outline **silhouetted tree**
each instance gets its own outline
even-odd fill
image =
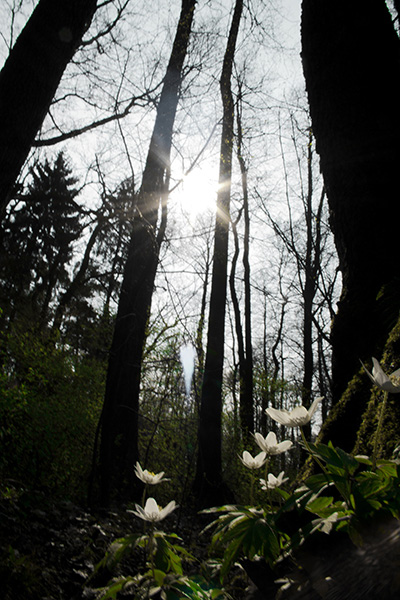
[[[47,323],[50,303],[55,299],[58,292],[62,287],[69,284],[70,276],[68,270],[68,266],[73,256],[73,243],[80,237],[83,225],[81,221],[81,206],[75,201],[80,191],[76,186],[77,180],[72,174],[72,170],[61,151],[52,165],[47,159],[44,163],[36,163],[31,170],[31,180],[28,184],[27,189],[19,194],[3,221],[1,236],[2,247],[0,260],[1,272],[2,304],[10,320],[14,319],[19,310],[28,311],[33,318],[40,320],[43,324]]]
[[[228,240],[229,235],[232,157],[234,138],[234,105],[231,87],[232,69],[243,6],[242,0],[236,0],[220,78],[220,86],[223,108],[219,174],[219,186],[217,201],[214,241],[214,247],[206,356],[201,397],[199,432],[199,442],[195,486],[198,496],[198,501],[202,504],[223,502],[225,491],[222,480],[222,389],[225,331],[225,316],[227,285]]]
[[[161,244],[164,238],[167,214],[167,199],[169,183],[170,156],[174,121],[178,104],[184,61],[186,56],[193,19],[195,0],[182,0],[181,12],[158,106],[156,118],[140,189],[135,200],[135,210],[132,222],[132,230],[119,300],[119,304],[109,361],[105,396],[101,422],[100,471],[102,501],[108,504],[111,492],[131,495],[135,493],[135,479],[133,466],[138,458],[138,415],[141,367],[143,350]]]
[[[330,209],[330,218],[338,252],[343,281],[343,289],[331,336],[333,355],[333,402],[338,402],[348,383],[359,368],[359,360],[381,355],[384,343],[397,318],[400,301],[400,268],[398,244],[398,225],[400,214],[398,198],[398,178],[400,123],[399,115],[400,91],[397,81],[400,58],[400,43],[395,31],[385,2],[370,0],[329,0],[322,3],[317,0],[302,0],[302,58],[313,128]],[[343,448],[352,449],[367,397],[359,393],[341,411],[340,417],[330,425],[328,436]]]
[[[0,147],[0,216],[8,201],[10,192],[26,159],[35,137],[42,124],[65,69],[72,58],[81,41],[83,35],[89,26],[96,8],[97,0],[40,0],[26,25],[19,36],[0,73],[0,120],[1,126]]]

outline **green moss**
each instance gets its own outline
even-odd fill
[[[353,450],[354,454],[365,454],[371,456],[372,454],[375,441],[375,435],[377,428],[379,416],[379,404],[382,400],[380,393],[374,391],[371,396],[371,398],[363,415],[361,424],[357,432],[356,442]]]
[[[379,404],[383,398],[383,392],[374,387],[357,433],[356,443],[354,449],[355,453],[371,454],[379,415]],[[400,401],[397,395],[389,394],[383,421],[380,444],[382,457],[388,458],[392,455],[394,450],[400,443]],[[381,362],[382,368],[389,374],[400,367],[400,318],[391,331],[385,345]]]
[[[350,452],[354,446],[356,439],[356,435],[362,421],[361,417],[365,412],[369,398],[370,392],[370,383],[364,372],[362,366],[354,376],[348,385],[339,402],[332,408],[328,417],[322,427],[318,437],[319,442],[327,443],[329,441],[347,451]]]

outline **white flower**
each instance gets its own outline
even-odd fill
[[[325,518],[319,518],[312,521],[313,528],[309,534],[313,533],[318,530],[329,535],[332,529],[334,523],[338,522],[338,513],[334,512],[329,516]]]
[[[276,477],[271,473],[269,473],[267,477],[267,481],[263,479],[260,479],[260,483],[262,487],[263,490],[271,489],[275,489],[276,487],[280,487],[282,484],[288,480],[288,477],[284,478],[284,471],[283,471],[279,473],[278,477]]]
[[[135,474],[143,483],[153,485],[160,483],[162,481],[168,481],[164,476],[164,472],[162,472],[155,474],[147,470],[148,469],[143,470],[138,462],[136,462],[135,469]]]
[[[149,497],[147,500],[144,508],[137,504],[135,504],[136,510],[129,510],[126,512],[131,512],[143,520],[155,523],[161,521],[173,511],[177,506],[175,502],[176,501],[172,501],[163,508],[160,508],[157,504],[154,498]]]
[[[259,433],[255,433],[254,436],[256,442],[260,448],[262,450],[268,454],[266,455],[277,455],[284,452],[292,447],[293,443],[289,440],[287,440],[277,443],[276,433],[270,431],[265,438]]]
[[[302,405],[294,408],[291,412],[285,409],[281,410],[273,408],[267,408],[266,413],[274,420],[285,426],[294,427],[302,426],[310,422],[311,419],[316,410],[319,403],[323,398],[318,396],[313,402],[308,410]]]
[[[373,383],[383,390],[387,392],[394,393],[400,393],[400,369],[398,369],[388,376],[383,370],[380,365],[377,359],[372,357],[373,364],[372,375],[363,364],[364,369]]]
[[[257,456],[253,457],[249,452],[245,450],[242,457],[239,456],[240,459],[245,466],[250,469],[257,469],[261,467],[265,464],[267,455],[264,451],[259,453]]]

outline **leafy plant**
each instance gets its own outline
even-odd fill
[[[374,469],[373,460],[365,456],[354,456],[330,444],[307,444],[306,448],[324,470],[307,478],[301,487],[290,493],[277,487],[273,492],[280,501],[272,501],[266,496],[265,505],[260,507],[237,506],[233,505],[207,509],[204,513],[220,513],[206,529],[214,529],[210,548],[221,556],[221,579],[225,577],[235,562],[241,558],[253,559],[262,556],[272,567],[281,556],[298,548],[304,540],[318,530],[328,534],[335,530],[347,532],[355,544],[361,544],[363,525],[383,513],[399,518],[400,495],[399,462],[394,460],[378,460]],[[285,524],[296,522],[294,529]]]
[[[148,534],[136,534],[115,540],[111,545],[105,556],[97,566],[95,573],[104,568],[112,572],[123,558],[137,550],[141,550],[146,555],[145,568],[143,573],[114,578],[104,587],[100,589],[99,599],[104,600],[111,598],[117,598],[118,593],[129,588],[134,594],[135,599],[139,599],[151,597],[157,594],[164,600],[178,600],[184,598],[190,598],[196,600],[214,599],[226,595],[209,579],[200,574],[190,577],[184,574],[182,560],[192,562],[196,560],[181,544],[181,539],[174,533],[167,534],[161,531],[152,531]]]
[[[287,541],[285,534],[279,531],[276,521],[276,515],[265,510],[242,506],[224,506],[205,510],[204,513],[211,513],[218,512],[223,513],[205,529],[215,526],[210,549],[215,551],[222,550],[223,556],[220,575],[222,579],[226,576],[233,563],[242,555],[252,560],[256,555],[262,556],[272,565],[276,560]]]
[[[135,503],[135,509],[127,511],[144,521],[146,533],[133,535],[115,540],[111,545],[105,556],[97,566],[94,575],[103,569],[111,573],[126,556],[136,551],[141,552],[144,557],[144,572],[113,579],[104,587],[100,591],[99,599],[117,598],[118,593],[128,588],[133,590],[134,598],[138,600],[152,597],[156,595],[163,600],[177,600],[185,598],[191,598],[197,600],[214,599],[223,594],[222,590],[215,586],[211,577],[198,574],[193,577],[185,575],[183,569],[183,561],[190,563],[195,561],[194,556],[184,549],[181,543],[181,539],[175,534],[155,530],[155,524],[160,522],[178,507],[173,499],[163,508],[159,507],[155,499],[151,497],[146,498],[148,487],[158,488],[160,483],[167,481],[163,471],[157,474],[142,468],[138,461],[135,467],[135,474],[145,485],[142,501],[143,507]]]
[[[76,499],[84,497],[86,492],[87,478],[91,463],[92,448],[87,439],[93,438],[101,407],[104,377],[104,364],[82,355],[74,357],[68,347],[61,346],[58,335],[45,331],[14,325],[3,339],[4,343],[0,355],[0,441],[2,448],[0,459],[0,479],[4,484],[13,479],[32,489],[44,489],[54,494]]]

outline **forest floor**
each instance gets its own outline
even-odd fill
[[[5,600],[94,600],[100,595],[97,588],[105,585],[114,574],[131,575],[138,573],[137,557],[124,560],[119,567],[118,573],[92,577],[96,565],[103,557],[112,540],[143,530],[143,523],[123,507],[108,511],[90,511],[71,502],[51,499],[41,492],[26,492],[18,495],[10,494],[0,499],[0,599]],[[194,511],[190,515],[179,509],[165,521],[165,529],[177,533],[183,540],[183,546],[201,560],[207,557],[209,535],[200,535],[205,523]],[[233,597],[238,599],[243,598],[247,582],[241,580]],[[133,598],[133,595],[123,594],[123,598]]]
[[[120,563],[114,572],[99,571],[94,576],[95,568],[114,540],[135,533],[143,533],[143,522],[127,511],[126,505],[107,511],[91,511],[69,501],[52,499],[41,492],[12,493],[10,489],[8,494],[0,496],[0,600],[97,600],[100,594],[99,588],[105,586],[112,577],[134,575],[143,571],[144,556],[136,551]],[[288,565],[293,586],[278,596],[283,599],[296,599],[339,598],[343,600],[398,600],[400,596],[400,521],[387,516],[368,525],[361,547],[355,546],[347,535],[340,532],[334,537],[319,533],[304,544],[296,556],[301,570],[294,569],[289,556],[289,565],[282,561],[278,574],[268,573],[256,562],[245,561],[245,568],[259,585],[259,589],[247,578],[241,568],[234,569],[226,585],[224,597],[230,600],[254,600],[261,598],[275,598],[276,587],[274,581],[276,574],[287,576]],[[178,534],[182,540],[182,546],[200,561],[207,560],[211,533],[201,534],[210,517],[179,508],[162,523],[166,532]],[[199,572],[199,562],[185,564],[185,572],[192,577]],[[127,590],[121,594],[121,600],[133,600],[133,592]],[[326,586],[329,581],[329,594],[321,593],[321,581]]]

